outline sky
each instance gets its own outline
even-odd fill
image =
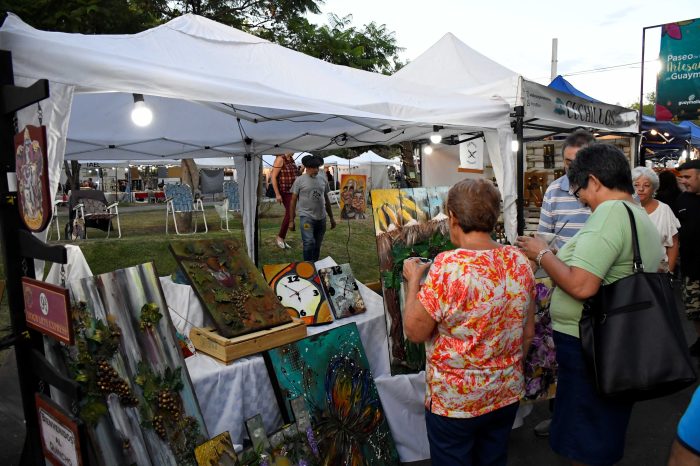
[[[387,30],[395,32],[397,44],[405,49],[399,57],[403,60],[413,60],[446,34],[451,32],[470,47],[527,78],[548,85],[550,78],[553,37],[558,39],[558,56],[557,71],[581,91],[601,101],[628,106],[639,101],[643,28],[700,17],[700,0],[589,0],[585,1],[467,0],[325,0],[321,15],[313,15],[310,20],[318,24],[326,23],[328,12],[341,16],[351,14],[354,26],[358,27],[373,21],[387,26]],[[644,94],[655,90],[655,63],[659,50],[660,28],[646,29]],[[604,71],[589,71],[615,67]]]

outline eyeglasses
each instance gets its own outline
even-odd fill
[[[579,198],[579,191],[584,188],[581,186],[578,187],[578,188],[571,193],[578,201]]]

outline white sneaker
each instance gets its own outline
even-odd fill
[[[288,243],[284,242],[284,244],[285,248],[290,249],[291,249],[291,247]]]
[[[280,237],[276,238],[276,244],[280,249],[284,249],[288,246],[287,245]]]

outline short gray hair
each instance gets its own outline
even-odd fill
[[[637,166],[632,169],[632,182],[636,181],[639,177],[646,177],[650,182],[652,186],[653,191],[656,192],[660,184],[658,175],[651,169],[644,166]]]

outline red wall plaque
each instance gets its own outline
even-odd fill
[[[69,294],[67,289],[26,277],[22,277],[25,308],[25,317],[28,326],[45,334],[53,337],[70,345],[74,343],[74,336],[70,313],[70,305]]]
[[[46,130],[44,126],[27,126],[14,136],[15,155],[19,210],[22,221],[29,230],[35,232],[43,231],[50,222],[52,213],[52,203],[49,186],[49,176],[46,141]]]
[[[42,447],[44,454],[54,465],[79,466],[83,464],[82,459],[78,424],[56,404],[43,395],[36,393],[35,400],[40,430]]]

